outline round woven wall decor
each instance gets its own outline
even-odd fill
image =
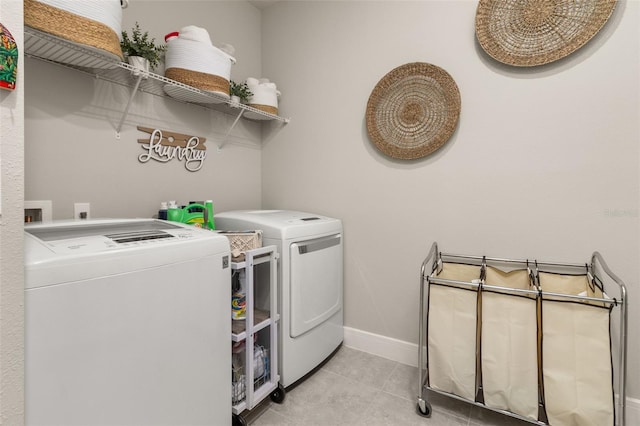
[[[384,76],[376,85],[369,98],[366,110],[366,125],[370,139],[380,151],[393,158],[409,160],[427,156],[443,146],[456,129],[460,111],[461,100],[458,88],[454,80],[446,71],[432,64],[416,62],[397,67]]]
[[[546,64],[565,57],[583,46],[603,27],[610,17],[616,5],[617,0],[479,0],[475,22],[477,39],[484,50],[497,61],[513,66],[528,67]]]

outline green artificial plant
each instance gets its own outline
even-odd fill
[[[232,80],[230,82],[230,96],[235,96],[240,97],[241,101],[246,102],[253,94],[249,89],[246,83],[237,83]]]
[[[150,38],[147,31],[143,32],[142,31],[137,21],[134,28],[132,28],[131,37],[126,31],[122,31],[122,40],[120,44],[122,51],[125,56],[139,56],[145,58],[149,61],[150,67],[154,68],[158,66],[161,56],[166,51],[166,45],[155,43],[155,38]]]

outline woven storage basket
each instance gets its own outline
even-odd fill
[[[178,35],[167,41],[167,49],[165,55],[165,77],[205,91],[215,92],[228,98],[229,90],[231,67],[235,62],[234,58],[211,44],[208,32],[203,28],[192,26],[188,26],[181,29]]]
[[[583,46],[603,27],[610,17],[616,5],[616,0],[533,0],[529,1],[513,0],[479,0],[475,21],[477,39],[484,50],[497,61],[514,66],[528,67],[546,64],[565,57]]]
[[[165,69],[165,77],[205,91],[216,92],[225,95],[229,95],[229,80],[226,79],[220,76],[186,69],[177,67],[173,67]]]
[[[277,115],[278,115],[278,108],[273,106],[267,105],[249,103],[248,105],[254,108],[270,114]]]
[[[46,3],[42,1],[30,0],[24,0],[24,25],[64,39],[76,44],[85,46],[103,53],[112,59],[123,61],[123,56],[120,46],[120,29],[122,14],[119,0],[112,0],[100,2],[88,2],[79,0],[75,2],[65,2],[74,10],[66,10],[55,6],[57,2]]]
[[[432,64],[417,62],[403,65],[392,70],[379,81],[370,95],[366,110],[366,125],[370,139],[380,151],[393,158],[407,160],[420,158],[430,154],[442,147],[454,132],[457,126],[461,105],[460,93],[454,80],[446,71]]]
[[[224,235],[229,239],[232,258],[235,260],[243,260],[246,251],[262,247],[262,230],[256,230],[254,231],[219,231],[220,234]]]
[[[247,104],[252,107],[261,111],[278,116],[278,99],[280,93],[274,83],[265,78],[259,79],[250,77],[246,81],[247,86],[252,93],[248,100]]]

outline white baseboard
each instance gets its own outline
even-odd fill
[[[355,349],[408,365],[417,366],[418,349],[418,345],[411,343],[355,329],[348,327],[344,327],[344,345]]]
[[[344,345],[355,349],[408,365],[417,366],[418,350],[417,344],[407,342],[348,327],[344,327]],[[626,413],[625,426],[631,426],[640,425],[640,399],[626,397]]]

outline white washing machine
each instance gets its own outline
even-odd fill
[[[217,233],[166,221],[140,219],[136,220],[103,220],[31,225],[25,227],[25,416],[27,425],[231,425],[231,388],[230,251],[228,239]]]
[[[342,343],[344,334],[343,325],[343,244],[342,225],[341,220],[304,212],[277,210],[247,210],[218,213],[215,217],[216,225],[221,230],[239,231],[259,229],[263,231],[263,245],[277,245],[280,258],[278,271],[279,283],[280,342],[279,349],[279,365],[281,373],[281,383],[285,388],[295,383],[321,363]]]

